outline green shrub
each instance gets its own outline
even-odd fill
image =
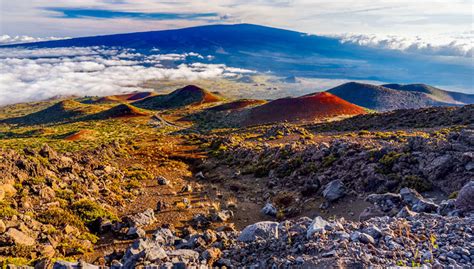
[[[2,202],[0,202],[0,218],[2,219],[9,218],[13,217],[13,216],[18,214],[18,212],[7,203],[4,201]]]
[[[332,165],[335,161],[337,161],[338,158],[333,154],[331,154],[323,158],[322,162],[322,166],[324,167],[328,167]]]
[[[455,191],[451,193],[448,198],[451,199],[456,199],[458,195],[458,191]]]
[[[67,225],[71,225],[81,229],[84,229],[84,225],[82,221],[75,215],[70,212],[65,210],[61,208],[52,208],[47,210],[47,211],[40,213],[37,218],[38,220],[39,221],[46,224],[50,224],[54,226],[59,227]]]
[[[111,219],[113,220],[118,218],[114,214],[106,210],[101,206],[95,202],[88,199],[82,199],[72,204],[71,209],[84,223],[88,224],[94,221],[99,217],[104,218]]]
[[[433,186],[431,182],[418,176],[410,175],[412,176],[407,176],[403,178],[401,185],[402,188],[405,187],[411,188],[416,190],[419,192],[423,192],[432,190]]]

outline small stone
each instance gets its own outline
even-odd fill
[[[345,187],[342,181],[340,180],[334,180],[329,183],[326,186],[323,192],[323,197],[330,202],[336,201],[345,195]]]
[[[201,171],[197,173],[196,173],[195,177],[198,179],[205,179],[205,176],[204,176],[202,171]]]
[[[214,263],[220,258],[221,254],[221,253],[220,249],[214,247],[206,250],[202,253],[202,258],[206,261],[209,266],[213,266]]]
[[[312,237],[315,233],[321,233],[325,231],[326,229],[330,227],[330,223],[324,220],[322,217],[318,216],[312,221],[312,222],[309,227],[308,227],[306,236],[308,238]]]
[[[243,229],[240,235],[237,240],[244,242],[249,242],[254,241],[260,238],[269,239],[277,239],[279,234],[278,235],[278,230],[279,222],[263,221],[250,225]]]
[[[183,186],[181,190],[182,193],[189,193],[193,191],[193,189],[191,185],[187,184],[188,185]]]
[[[0,220],[0,234],[3,234],[6,230],[6,226],[4,222],[2,221],[4,220]]]
[[[335,250],[331,250],[333,251],[326,252],[322,254],[322,257],[326,258],[327,257],[332,257],[336,255],[336,251]]]
[[[277,211],[276,207],[272,206],[274,205],[270,203],[268,203],[262,208],[261,213],[263,214],[275,217],[276,216],[278,211]]]
[[[20,245],[31,246],[35,245],[35,240],[29,236],[22,232],[14,228],[10,228],[5,234],[7,237],[8,238],[13,241],[16,245]]]
[[[168,185],[169,183],[169,182],[166,178],[162,176],[158,176],[157,179],[158,184],[161,185]]]
[[[359,241],[366,244],[370,244],[374,245],[375,243],[375,241],[373,237],[365,233],[360,233],[359,238],[358,236]]]
[[[405,218],[414,217],[418,214],[417,213],[412,211],[405,206],[405,207],[402,208],[397,215],[398,218]]]

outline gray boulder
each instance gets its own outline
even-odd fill
[[[328,183],[323,191],[323,196],[327,201],[332,202],[337,200],[343,197],[345,194],[346,189],[342,181],[340,180],[334,180]]]
[[[325,221],[322,217],[318,216],[319,217],[316,217],[310,225],[307,230],[307,235],[306,233],[307,238],[309,238],[313,236],[313,235],[317,233],[321,233],[325,231],[326,229],[330,229],[331,225],[329,222]]]
[[[410,206],[412,211],[420,213],[422,212],[429,213],[436,212],[438,209],[438,205],[430,201],[423,198],[416,190],[408,188],[402,188],[400,191],[400,196],[402,197],[402,201],[407,205]]]
[[[145,211],[140,213],[138,213],[128,218],[129,224],[130,226],[134,226],[139,227],[148,225],[154,223],[156,220],[155,215],[153,209],[150,208]]]
[[[384,212],[389,212],[393,210],[393,209],[397,209],[401,207],[402,199],[400,195],[398,194],[390,193],[386,193],[384,194],[373,194],[369,195],[366,199],[367,202],[371,203],[378,209]]]
[[[172,261],[175,260],[187,262],[194,262],[198,261],[199,257],[199,253],[193,250],[185,249],[178,249],[176,250],[171,250],[166,253],[168,256]]]
[[[237,240],[243,242],[249,242],[254,241],[260,238],[268,239],[273,238],[278,238],[278,228],[279,224],[278,222],[266,221],[262,221],[264,222],[259,222],[248,226],[243,230]]]
[[[459,192],[455,202],[455,205],[457,209],[464,213],[468,213],[474,211],[474,181],[470,181],[465,185],[462,188]]]
[[[95,265],[89,264],[82,261],[76,262],[70,262],[59,260],[54,263],[52,268],[55,269],[83,269],[81,268],[88,269],[99,269],[100,267]]]

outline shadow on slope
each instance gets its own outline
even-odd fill
[[[167,109],[178,108],[187,106],[192,105],[198,105],[200,104],[217,102],[223,100],[223,98],[217,95],[199,87],[192,85],[187,86],[176,90],[168,94],[164,95],[159,95],[146,98],[132,103],[135,106],[141,108],[154,110]]]
[[[474,105],[467,105],[462,107],[435,107],[416,109],[411,109],[397,110],[388,112],[363,115],[356,116],[351,118],[335,122],[308,125],[307,127],[314,131],[344,131],[367,130],[388,130],[404,128],[429,128],[442,126],[465,125],[470,125],[474,124]]]
[[[99,106],[85,104],[72,100],[64,100],[53,105],[47,108],[34,113],[29,114],[21,117],[12,118],[3,120],[2,123],[14,124],[27,125],[44,124],[66,122],[73,121],[85,116],[94,114],[102,111],[106,108]]]

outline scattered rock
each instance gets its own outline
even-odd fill
[[[460,210],[461,212],[466,213],[474,211],[474,181],[470,181],[465,185],[462,188],[459,192],[457,197],[455,203],[456,208]]]
[[[16,245],[31,246],[35,245],[35,239],[20,231],[14,228],[10,228],[5,232],[4,237],[6,237],[6,240],[12,242]]]
[[[313,236],[313,235],[317,233],[321,233],[325,231],[328,226],[330,229],[330,223],[324,220],[322,217],[318,216],[312,221],[312,222],[308,228],[306,235],[309,238]]]
[[[202,171],[201,171],[197,173],[196,172],[195,177],[198,179],[205,179],[205,176],[204,176]]]
[[[408,188],[402,188],[400,191],[400,196],[401,196],[404,203],[409,205],[414,212],[424,212],[429,213],[436,212],[438,208],[438,206],[434,203],[425,199],[416,191],[412,189]]]
[[[271,203],[268,203],[262,208],[261,213],[263,214],[275,217],[276,216],[278,211],[277,210]]]
[[[221,255],[221,250],[217,248],[213,247],[206,250],[202,253],[202,257],[206,262],[209,266],[213,266],[216,261],[219,260],[219,259]]]
[[[259,222],[248,226],[243,230],[237,240],[244,242],[249,242],[254,241],[261,238],[266,239],[274,238],[278,238],[278,228],[279,224],[278,222],[264,221],[263,222]]]
[[[334,180],[329,183],[326,186],[323,192],[323,197],[330,202],[336,201],[337,200],[341,198],[345,195],[345,187],[342,181],[340,180]]]
[[[157,179],[157,183],[160,185],[168,185],[169,183],[169,182],[166,178],[162,176],[158,176]]]

